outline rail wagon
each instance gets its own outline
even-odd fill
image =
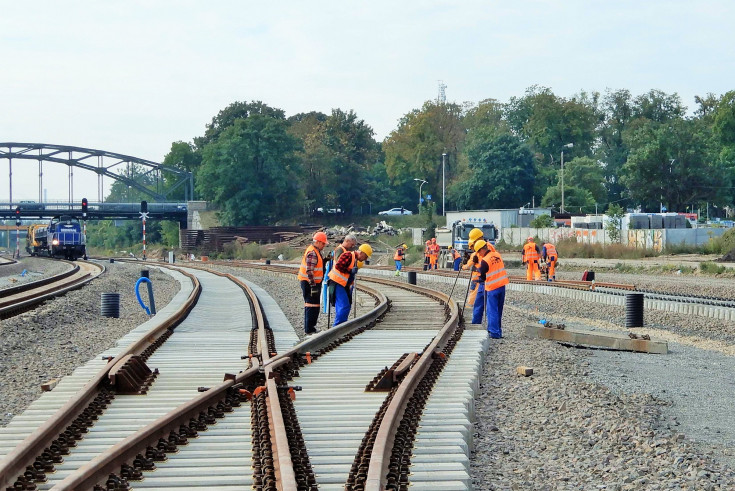
[[[62,257],[71,260],[86,256],[86,246],[80,222],[76,217],[66,216],[57,216],[52,218],[48,225],[40,226],[33,230],[33,242],[29,241],[27,248],[28,252],[33,255],[33,251],[38,255],[44,254],[53,257]]]
[[[33,224],[29,227],[26,239],[26,246],[25,248],[28,254],[32,256],[37,256],[45,252],[45,240],[42,244],[36,237],[36,233],[40,228],[44,228],[48,225],[44,224]]]

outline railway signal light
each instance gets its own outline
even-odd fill
[[[21,224],[21,214],[20,216],[21,211],[20,206],[16,206],[15,212],[16,222],[16,226],[20,226]]]
[[[147,213],[148,211],[148,205],[147,201],[143,200],[140,204],[140,212],[143,213]]]
[[[81,203],[82,217],[85,218],[87,217],[88,205],[88,200],[85,198],[83,198]]]

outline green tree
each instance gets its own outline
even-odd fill
[[[622,220],[625,215],[625,211],[619,204],[612,204],[607,208],[606,215],[608,216],[608,220],[605,226],[605,230],[607,231],[610,238],[613,242],[620,242],[622,238]]]
[[[535,228],[548,228],[554,226],[554,221],[551,215],[543,214],[533,219],[530,223],[530,227]]]
[[[547,87],[531,86],[523,98],[511,98],[506,110],[506,118],[514,134],[518,135],[530,146],[536,157],[536,185],[535,194],[543,194],[549,186],[555,184],[555,176],[559,165],[554,162],[566,144],[573,143],[575,147],[565,152],[565,157],[589,155],[596,138],[596,127],[601,117],[598,108],[599,93],[588,94],[584,92],[569,99],[558,97]]]
[[[686,112],[686,108],[682,103],[678,94],[667,94],[662,91],[653,89],[646,93],[636,97],[634,101],[632,116],[634,120],[639,118],[661,123],[682,118]]]
[[[731,177],[726,174],[721,161],[712,153],[710,129],[697,120],[675,119],[662,124],[647,120],[640,120],[625,136],[631,150],[628,160],[623,169],[623,184],[627,186],[632,199],[646,210],[657,211],[662,203],[671,211],[680,211],[685,209],[686,205],[706,200],[723,202],[723,193],[729,189]]]
[[[330,159],[329,150],[324,141],[325,122],[328,116],[322,112],[298,113],[288,119],[290,125],[288,132],[300,140],[303,147],[296,153],[303,171],[303,175],[300,183],[304,197],[304,213],[313,213],[317,208],[334,208],[337,204],[336,195],[327,188],[326,179],[329,169],[326,163]]]
[[[259,115],[281,120],[285,120],[285,114],[283,110],[271,107],[260,101],[253,101],[249,103],[239,101],[230,104],[218,113],[206,127],[204,136],[195,138],[194,141],[196,147],[201,150],[204,146],[217,140],[222,132],[234,125],[237,120],[244,119],[254,115]]]
[[[323,144],[327,151],[327,159],[326,164],[328,171],[324,180],[328,190],[335,195],[335,205],[340,205],[347,213],[354,213],[360,209],[362,204],[367,204],[371,197],[367,193],[367,181],[373,165],[377,162],[379,155],[379,146],[373,137],[373,129],[357,116],[353,111],[345,112],[339,109],[334,109],[324,123],[324,128],[322,136]]]
[[[200,167],[202,158],[201,153],[191,144],[186,142],[179,141],[172,143],[170,152],[164,158],[162,164],[167,167],[170,167],[193,173]],[[187,194],[182,184],[176,189],[171,189],[174,183],[180,180],[181,176],[167,172],[163,172],[164,184],[169,200],[183,200]]]
[[[466,181],[456,183],[450,190],[451,198],[457,203],[458,209],[487,208],[510,208],[522,205],[531,200],[534,185],[533,156],[529,148],[516,137],[508,134],[493,137],[491,130],[481,130],[474,133],[467,144],[467,154],[469,162],[469,170]]]
[[[150,197],[136,188],[130,187],[124,182],[115,180],[111,186],[110,192],[105,199],[105,202],[112,203],[135,203],[144,200],[150,200]],[[133,180],[145,187],[152,190],[156,190],[156,183],[153,174],[146,172],[142,165],[130,164],[127,168],[119,173],[123,176]]]
[[[385,155],[386,171],[393,184],[408,190],[406,183],[412,184],[415,178],[424,179],[428,182],[423,188],[424,193],[439,197],[442,186],[442,154],[447,152],[448,156],[445,168],[447,182],[451,182],[460,171],[459,159],[464,143],[466,131],[463,121],[463,107],[452,103],[439,104],[429,101],[419,110],[414,110],[407,114],[400,120],[398,128],[387,137],[383,144]]]
[[[604,174],[604,181],[611,201],[619,201],[623,196],[624,187],[620,180],[622,169],[628,157],[629,149],[624,140],[623,135],[633,118],[633,102],[631,94],[628,90],[623,89],[615,91],[608,91],[602,101],[602,108],[603,120],[598,131],[599,136],[598,157],[603,164]]]
[[[565,200],[565,210],[591,213],[596,211],[597,204],[607,203],[607,191],[604,185],[604,170],[598,162],[588,157],[578,157],[565,164],[564,176]],[[549,187],[542,200],[542,206],[561,208],[561,171],[559,171],[557,186]]]
[[[202,163],[197,173],[197,188],[203,198],[212,201],[218,206],[223,223],[229,225],[260,224],[294,214],[294,204],[299,202],[297,180],[300,171],[295,153],[299,148],[299,140],[287,132],[288,124],[285,119],[259,114],[251,114],[245,119],[237,119],[234,124],[223,130],[217,140],[204,146]]]

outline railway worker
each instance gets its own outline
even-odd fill
[[[533,237],[527,237],[527,243],[523,246],[522,258],[522,262],[527,265],[527,281],[540,280],[539,262],[540,258],[540,252],[538,247],[535,243]]]
[[[431,239],[430,248],[430,269],[437,269],[438,258],[439,254],[440,246],[436,243],[436,239],[435,237]]]
[[[472,324],[481,324],[485,313],[486,303],[485,279],[480,270],[481,258],[477,251],[477,245],[481,243],[485,250],[495,253],[496,251],[493,245],[480,238],[472,244],[475,250],[472,256],[473,265],[471,279],[474,283],[473,289],[472,304],[467,306],[472,306]]]
[[[458,271],[460,270],[461,258],[461,254],[454,248],[452,248],[451,251],[453,262],[453,269],[454,271]]]
[[[474,246],[475,242],[483,238],[483,233],[481,229],[477,228],[473,228],[470,232],[468,238],[468,247],[467,252],[471,251],[465,259],[465,261],[462,267],[463,270],[470,270],[471,273],[470,278],[469,293],[465,305],[468,308],[472,308],[474,313],[475,303],[477,299],[479,274],[474,266],[474,262],[473,259],[475,255]],[[480,319],[477,323],[481,323],[481,317]],[[481,301],[484,303],[484,296]]]
[[[334,249],[332,260],[336,263],[336,262],[342,253],[354,250],[357,242],[356,236],[352,234],[347,234],[342,243]]]
[[[323,232],[316,232],[313,237],[313,243],[307,247],[303,256],[298,275],[304,300],[304,328],[305,334],[309,335],[317,332],[316,326],[320,310],[320,306],[321,288],[324,276],[324,260],[321,253],[327,243],[327,235]]]
[[[425,272],[428,268],[429,270],[430,260],[431,244],[431,240],[427,240],[425,244],[424,255],[424,265],[423,269]]]
[[[394,257],[396,268],[395,276],[399,276],[404,261],[406,256],[406,252],[407,246],[406,244],[402,244],[397,247]]]
[[[349,251],[342,254],[329,273],[329,284],[334,286],[334,293],[333,297],[335,308],[335,318],[333,326],[336,326],[346,321],[349,315],[351,308],[351,290],[358,268],[358,262],[365,262],[372,254],[372,249],[370,245],[366,244],[362,244],[357,251]]]
[[[542,259],[547,263],[548,281],[550,282],[555,280],[555,269],[556,263],[558,259],[558,255],[555,246],[551,243],[544,243],[542,250]]]
[[[486,300],[487,322],[487,330],[491,338],[495,339],[502,338],[502,327],[501,323],[504,304],[506,286],[509,282],[501,256],[492,247],[483,240],[480,240],[475,243],[476,258],[480,258],[478,269],[481,279],[484,283],[484,288]]]

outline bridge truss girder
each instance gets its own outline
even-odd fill
[[[0,159],[8,159],[10,164],[9,168],[10,182],[10,199],[12,203],[12,159],[39,161],[39,202],[42,201],[42,163],[46,161],[68,165],[70,170],[69,179],[69,200],[73,202],[73,181],[71,168],[76,167],[96,173],[98,177],[98,200],[103,201],[102,191],[103,177],[106,176],[137,190],[156,201],[167,201],[170,192],[184,187],[185,201],[193,200],[193,177],[191,172],[165,166],[155,162],[126,155],[106,151],[73,146],[46,144],[40,143],[0,142]],[[177,179],[166,194],[157,189],[154,191],[147,188],[128,176],[111,170],[125,164],[130,174],[130,164],[137,164],[147,170],[141,176],[156,174],[157,182],[161,180],[161,173],[166,172],[175,175]],[[91,162],[96,158],[96,166]]]

